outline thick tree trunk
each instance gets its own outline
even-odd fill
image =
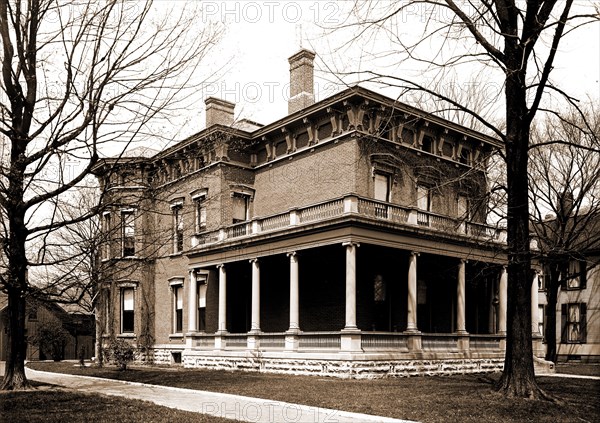
[[[0,386],[0,390],[21,390],[31,387],[25,375],[25,369],[24,364],[26,356],[27,343],[25,337],[25,315],[26,301],[24,296],[17,290],[9,290],[8,295],[8,307],[9,319],[7,354],[7,361],[5,365],[5,372],[3,380]]]
[[[497,387],[508,396],[541,398],[543,394],[536,383],[534,370],[531,319],[531,265],[529,227],[528,162],[529,130],[530,124],[527,120],[528,112],[526,98],[526,70],[521,67],[522,49],[512,40],[508,40],[506,50],[508,65],[505,92],[507,102],[506,119],[506,150],[508,195],[507,214],[508,246],[507,337],[504,371]]]

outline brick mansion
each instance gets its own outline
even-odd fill
[[[488,158],[502,146],[498,140],[361,87],[351,87],[315,103],[313,88],[313,52],[303,49],[290,58],[290,94],[288,116],[266,125],[234,117],[234,103],[212,97],[206,99],[206,129],[161,152],[138,148],[118,158],[103,159],[94,171],[105,194],[102,224],[106,238],[102,248],[103,282],[100,296],[103,340],[123,338],[140,348],[140,360],[194,367],[350,377],[368,377],[491,371],[503,368],[507,314],[506,232],[488,223]],[[544,296],[539,289],[544,274],[539,270],[532,286],[532,328],[535,354],[543,357],[542,335]],[[587,337],[559,347],[559,355],[600,356],[600,337],[588,330]],[[578,314],[578,332],[598,309],[599,295],[587,294],[587,314]],[[584,289],[592,291],[597,271],[590,271]]]

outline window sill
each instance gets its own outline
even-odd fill
[[[121,338],[134,339],[136,338],[136,334],[134,333],[122,333],[117,335],[117,338]]]
[[[169,254],[169,257],[172,258],[179,257],[183,255],[183,251],[179,251],[181,252],[176,252]]]
[[[169,338],[172,339],[180,339],[184,338],[184,337],[183,333],[171,333],[173,334],[169,334]]]

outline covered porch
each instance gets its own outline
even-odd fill
[[[443,255],[425,248],[426,252],[364,242],[365,237],[355,237],[359,239],[311,246],[285,252],[275,249],[247,258],[257,251],[239,250],[237,256],[224,263],[194,266],[190,269],[191,292],[198,292],[198,285],[205,284],[205,298],[190,295],[184,364],[192,366],[210,356],[272,359],[383,360],[499,360],[503,359],[506,328],[506,269],[495,258],[485,262],[446,248],[452,255]],[[199,314],[206,316],[201,328]],[[207,308],[201,311],[200,302]]]

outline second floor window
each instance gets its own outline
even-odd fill
[[[232,206],[233,208],[232,213],[232,217],[233,223],[243,222],[249,220],[249,196],[245,194],[239,193],[233,193],[232,198]]]
[[[207,212],[206,208],[206,204],[205,197],[200,197],[195,200],[195,205],[196,233],[202,232],[206,230],[206,219],[207,217],[206,212]]]
[[[427,187],[423,185],[417,185],[417,208],[422,211],[427,211],[427,212],[431,211],[431,190]]]
[[[566,289],[586,289],[586,262],[578,260],[572,260],[569,262],[568,273],[566,283]]]
[[[122,247],[122,257],[130,257],[135,256],[135,216],[133,210],[131,210],[121,212],[121,225]]]
[[[173,249],[174,253],[182,252],[183,248],[183,216],[182,209],[183,209],[181,205],[177,205],[172,207],[173,221]]]
[[[390,201],[390,179],[389,175],[382,173],[374,173],[374,197],[376,200],[388,202]]]
[[[111,246],[112,232],[111,217],[110,213],[105,213],[103,216],[102,227],[103,225],[102,231],[103,235],[102,256],[103,259],[111,259]]]
[[[470,220],[471,218],[470,213],[470,209],[469,200],[467,196],[463,195],[458,195],[457,200],[457,215],[459,219]]]

